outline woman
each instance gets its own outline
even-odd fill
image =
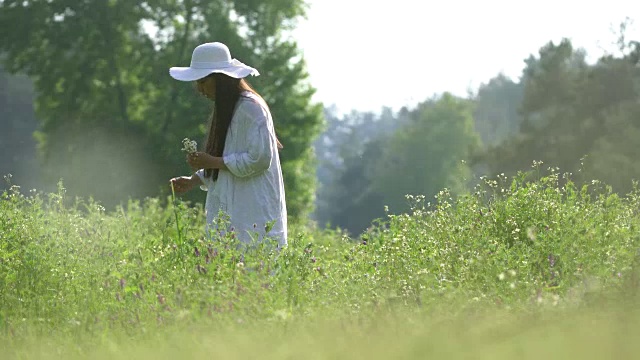
[[[207,192],[205,209],[208,235],[221,210],[230,217],[229,229],[212,229],[218,231],[233,231],[241,242],[248,244],[254,241],[261,241],[266,236],[277,240],[280,248],[287,245],[287,216],[283,180],[278,150],[281,146],[276,137],[272,118],[267,104],[244,79],[248,75],[259,75],[257,70],[231,57],[228,47],[220,42],[200,44],[193,52],[190,67],[172,67],[169,74],[178,81],[195,81],[199,92],[215,103],[204,151],[187,155],[187,161],[195,173],[190,176],[181,176],[170,180],[174,190],[179,193],[186,192],[198,185]]]

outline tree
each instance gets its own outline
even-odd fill
[[[460,99],[446,93],[440,97],[428,100],[411,110],[404,108],[397,114],[383,110],[380,115],[353,113],[340,119],[328,113],[328,129],[319,140],[322,145],[317,145],[320,159],[329,159],[320,172],[325,176],[321,196],[325,219],[330,224],[357,234],[371,226],[373,220],[385,217],[385,204],[394,214],[408,210],[407,194],[418,194],[432,197],[446,186],[455,194],[465,191],[472,172],[464,162],[480,145],[479,137],[474,128],[472,115],[474,103],[470,100]]]
[[[605,135],[597,139],[586,161],[583,179],[600,180],[609,185],[615,190],[623,194],[632,190],[632,180],[640,180],[640,146],[638,146],[640,137],[640,104],[631,102],[627,102],[609,110],[604,122]]]
[[[499,74],[487,83],[480,86],[476,95],[474,96],[475,108],[473,116],[475,121],[475,126],[484,146],[493,146],[497,145],[509,137],[518,133],[521,121],[521,117],[519,112],[523,96],[523,86],[521,82],[515,82],[507,77],[503,74]]]
[[[471,179],[471,171],[466,162],[480,146],[480,139],[474,128],[472,113],[473,107],[471,100],[461,99],[446,93],[439,98],[427,101],[419,105],[411,114],[411,121],[396,131],[383,146],[382,155],[376,165],[372,178],[374,191],[382,195],[382,199],[392,212],[400,212],[408,210],[408,203],[404,195],[422,195],[432,199],[441,189],[448,188],[453,195],[466,191],[468,183]]]
[[[335,109],[329,108],[325,110],[326,128],[314,145],[319,161],[317,170],[319,185],[317,193],[317,206],[314,218],[322,225],[328,224],[356,233],[371,225],[372,220],[384,214],[380,195],[371,191],[371,171],[380,155],[381,145],[385,138],[406,121],[407,113],[406,109],[396,114],[389,108],[382,108],[380,113],[353,111],[340,117],[335,114]]]
[[[52,182],[62,176],[71,193],[94,196],[108,205],[117,203],[127,198],[154,195],[167,191],[168,178],[189,171],[179,150],[181,138],[188,137],[204,140],[211,108],[204,99],[195,98],[192,86],[176,82],[167,75],[169,66],[188,64],[191,52],[198,44],[209,41],[222,41],[232,49],[233,56],[259,69],[262,75],[250,81],[271,104],[277,133],[286,147],[281,154],[289,209],[292,219],[302,219],[313,207],[313,154],[309,149],[322,121],[321,106],[310,102],[314,90],[306,81],[307,75],[304,62],[295,43],[283,36],[306,11],[303,0],[266,1],[240,0],[232,2],[220,0],[154,0],[141,3],[119,0],[96,0],[80,2],[74,0],[28,1],[6,0],[0,3],[0,28],[5,29],[0,49],[6,52],[5,65],[13,72],[23,71],[34,80],[38,95],[36,101],[38,117],[41,121],[41,131],[38,136],[39,148]],[[193,197],[202,200],[202,193]]]
[[[587,181],[599,179],[614,185],[617,191],[624,192],[631,190],[632,179],[640,179],[636,137],[640,128],[638,121],[639,107],[637,100],[639,95],[640,71],[637,65],[639,48],[636,42],[628,42],[623,57],[605,56],[592,65],[586,64],[584,51],[574,50],[569,40],[564,40],[557,45],[550,43],[541,48],[538,59],[530,56],[523,74],[524,96],[521,111],[523,119],[520,133],[507,141],[488,150],[483,157],[492,174],[504,172],[513,174],[517,171],[528,169],[533,161],[542,161],[548,166],[557,167],[563,172],[574,173],[574,181]]]
[[[584,52],[574,50],[569,40],[563,40],[558,46],[550,42],[540,49],[539,59],[531,56],[527,59],[521,82],[524,86],[524,95],[520,111],[522,121],[519,133],[506,141],[489,149],[485,158],[491,173],[510,173],[529,168],[533,160],[540,160],[551,166],[556,166],[567,169],[570,164],[581,157],[563,156],[574,150],[583,155],[582,149],[575,148],[581,139],[575,131],[569,131],[574,128],[573,102],[577,100],[576,91],[583,72],[587,68]]]

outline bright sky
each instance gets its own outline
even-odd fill
[[[552,40],[556,43],[564,37],[570,38],[575,46],[584,48],[592,60],[606,52],[615,52],[616,48],[612,44],[617,38],[614,32],[627,17],[635,20],[627,31],[627,39],[640,40],[640,1],[634,0],[581,1],[575,0],[541,0],[537,1],[499,0],[457,0],[437,1],[415,0],[308,0],[310,7],[307,20],[300,23],[293,35],[303,51],[312,83],[317,90],[315,99],[329,106],[335,103],[339,112],[360,111],[378,111],[385,105],[397,110],[403,106],[411,106],[445,90],[464,97],[469,87],[473,90],[499,73],[518,79],[524,67],[523,60],[531,54],[537,55],[540,47]]]

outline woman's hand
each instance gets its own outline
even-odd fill
[[[172,185],[175,192],[178,193],[182,193],[186,192],[190,190],[194,187],[195,183],[194,179],[193,181],[193,176],[181,176],[179,177],[173,178],[170,180],[170,184]]]
[[[196,152],[191,154],[187,155],[187,161],[190,166],[192,170],[207,169],[227,169],[223,161],[222,157],[215,157],[203,152]]]
[[[209,169],[213,168],[213,163],[214,157],[206,153],[202,152],[195,152],[187,155],[187,161],[190,166],[193,170],[205,169]]]

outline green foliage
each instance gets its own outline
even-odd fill
[[[479,138],[474,128],[472,115],[473,103],[446,93],[439,98],[426,101],[413,110],[404,109],[396,114],[387,111],[378,116],[371,114],[352,114],[341,119],[329,117],[332,126],[327,134],[323,134],[322,144],[316,145],[322,159],[326,161],[323,170],[331,175],[325,175],[323,186],[329,187],[321,194],[324,198],[324,221],[354,233],[360,233],[370,226],[372,220],[385,216],[384,210],[386,206],[398,213],[408,210],[406,194],[432,196],[442,187],[447,187],[457,194],[465,191],[472,172],[465,162],[480,145]]]
[[[446,190],[439,192],[433,207],[426,207],[424,197],[413,197],[411,212],[390,216],[355,242],[339,232],[292,228],[289,247],[277,253],[269,241],[257,248],[238,247],[232,232],[207,239],[203,236],[202,207],[190,207],[175,199],[164,209],[157,198],[131,202],[126,206],[110,212],[94,201],[71,200],[61,185],[57,194],[22,196],[16,186],[2,195],[0,205],[0,327],[4,335],[16,340],[50,332],[80,337],[123,332],[129,336],[180,326],[222,326],[235,323],[278,324],[282,321],[352,317],[366,319],[386,311],[426,315],[443,304],[452,303],[462,309],[482,305],[536,310],[547,305],[586,306],[601,294],[617,294],[626,289],[636,294],[634,268],[640,243],[639,188],[623,198],[596,181],[592,186],[576,187],[567,176],[552,171],[548,174],[525,173],[513,178],[485,179],[472,193],[455,198]]]
[[[306,6],[302,0],[246,1],[149,1],[142,4],[125,1],[57,1],[53,3],[42,1],[23,2],[11,0],[0,2],[0,24],[3,34],[0,50],[5,52],[4,62],[10,71],[24,73],[33,78],[37,92],[36,107],[42,130],[37,135],[41,155],[45,161],[48,181],[54,183],[63,178],[71,193],[94,197],[110,208],[128,199],[167,194],[167,179],[189,171],[180,150],[180,141],[185,137],[199,139],[203,145],[211,105],[197,96],[192,86],[175,81],[168,76],[168,67],[188,64],[192,48],[203,42],[222,41],[230,47],[233,56],[259,69],[262,75],[251,81],[272,107],[276,130],[285,147],[282,157],[288,203],[292,220],[299,220],[312,210],[314,185],[312,152],[308,151],[322,121],[320,108],[310,102],[314,89],[304,82],[308,75],[295,43],[282,35],[294,27],[298,18],[304,15]],[[194,195],[190,200],[203,199]]]
[[[476,129],[484,146],[494,146],[514,135],[518,133],[521,121],[521,117],[519,113],[521,103],[523,99],[523,82],[515,82],[502,74],[499,74],[487,83],[480,86],[477,92],[473,97],[475,105],[473,117]]]
[[[397,131],[384,143],[382,153],[373,171],[372,181],[374,189],[382,195],[383,202],[394,212],[401,212],[407,209],[405,195],[422,195],[431,197],[444,187],[449,188],[455,195],[464,192],[471,175],[470,169],[464,163],[479,146],[479,138],[473,126],[472,103],[446,93],[439,99],[424,103],[411,113],[411,121]]]
[[[314,145],[318,160],[317,174],[319,185],[317,196],[317,207],[314,216],[316,221],[323,226],[328,223],[356,234],[369,226],[372,220],[384,215],[380,195],[371,190],[371,175],[384,148],[382,144],[389,135],[408,120],[408,111],[404,110],[396,114],[388,108],[383,108],[380,114],[353,112],[339,117],[335,113],[335,109],[325,109],[326,128]]]

